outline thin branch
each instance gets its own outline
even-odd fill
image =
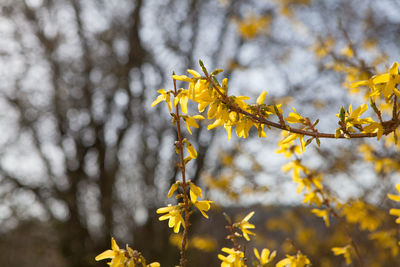
[[[306,136],[310,136],[320,138],[328,138],[343,139],[347,137],[354,138],[361,138],[376,137],[378,133],[354,133],[342,134],[339,136],[335,136],[335,134],[327,133],[323,133],[315,131],[310,131],[292,127],[278,123],[270,121],[261,116],[250,113],[242,109],[231,100],[228,96],[221,92],[210,76],[206,73],[206,78],[207,80],[217,92],[221,96],[220,100],[231,110],[249,117],[255,122],[263,124],[279,129],[288,131],[294,133],[300,134]],[[383,125],[387,125],[383,131],[383,135],[387,135],[395,130],[399,126],[400,122],[396,117],[394,119],[383,122]]]
[[[180,159],[179,167],[181,171],[182,177],[183,199],[184,205],[183,203],[185,225],[182,240],[180,252],[181,253],[181,257],[180,261],[181,267],[185,267],[187,263],[187,259],[185,257],[185,253],[188,236],[188,229],[190,225],[189,219],[190,215],[190,202],[188,196],[188,184],[186,180],[186,175],[184,155],[183,149],[184,145],[184,142],[181,131],[180,119],[179,110],[179,105],[176,105],[176,112],[175,110],[177,134],[178,139],[176,143],[177,148],[179,149]],[[173,80],[174,86],[174,91],[173,93],[175,97],[179,94],[176,84],[176,79]]]

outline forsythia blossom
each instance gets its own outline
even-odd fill
[[[262,249],[261,256],[256,248],[254,248],[254,254],[258,260],[261,265],[262,266],[263,266],[269,263],[274,259],[276,255],[276,251],[272,251],[274,252],[270,253],[271,252],[267,249]]]
[[[157,209],[156,213],[168,213],[163,215],[159,218],[160,221],[169,219],[169,227],[174,228],[174,232],[178,234],[181,225],[185,228],[185,224],[181,214],[181,209],[179,205],[174,206],[170,205],[166,206],[168,207],[164,207]]]
[[[251,224],[248,222],[250,218],[254,215],[254,212],[255,211],[251,212],[240,222],[238,226],[241,230],[243,234],[243,236],[248,242],[250,239],[248,235],[255,235],[254,233],[248,230],[249,229],[253,229],[256,227],[252,224]]]
[[[335,256],[336,255],[343,255],[346,261],[347,266],[348,265],[352,262],[351,255],[351,247],[352,246],[348,245],[344,247],[335,247],[331,249]]]
[[[218,258],[222,261],[221,266],[222,267],[244,267],[246,266],[244,262],[244,254],[242,251],[224,247],[223,249],[221,250],[229,255],[225,256],[221,254],[218,255]]]
[[[127,267],[125,266],[131,267],[140,266],[136,264],[139,264],[141,266],[152,267],[160,267],[160,263],[156,262],[146,265],[146,261],[140,253],[127,246],[127,250],[120,249],[116,242],[114,238],[112,238],[111,243],[112,250],[107,250],[95,257],[96,262],[97,261],[105,259],[110,259],[112,260],[108,263],[110,267]]]
[[[110,266],[113,267],[118,267],[125,262],[126,259],[125,254],[126,251],[122,249],[120,249],[116,242],[114,238],[112,238],[111,242],[111,246],[112,250],[107,250],[97,256],[96,256],[95,260],[97,261],[105,259],[111,259]]]
[[[153,107],[163,101],[165,101],[167,103],[169,111],[171,112],[172,108],[172,106],[169,92],[167,92],[163,89],[161,89],[156,92],[160,93],[160,94],[155,101],[154,100],[151,106]]]
[[[311,211],[317,216],[322,218],[324,221],[326,226],[328,227],[330,226],[329,215],[330,212],[329,209],[324,210],[318,209],[312,209]]]
[[[383,95],[386,101],[388,102],[391,95],[394,94],[400,98],[400,92],[395,86],[400,83],[400,76],[398,71],[399,63],[395,61],[388,72],[380,75],[376,75],[371,78],[367,80],[356,82],[350,85],[350,88],[355,88],[361,86],[369,86],[372,91],[371,96],[376,96]]]
[[[286,258],[280,261],[276,264],[276,267],[303,267],[310,264],[311,263],[307,256],[303,255],[302,253],[298,252],[295,256],[287,255],[286,254]]]

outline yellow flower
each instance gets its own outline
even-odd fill
[[[314,192],[306,193],[304,197],[303,203],[307,203],[308,201],[309,205],[315,204],[318,207],[322,205],[322,201],[316,191],[312,191]]]
[[[111,243],[112,250],[107,250],[95,257],[96,262],[97,261],[105,259],[113,259],[107,264],[111,267],[126,267],[124,266],[132,267],[136,267],[135,262],[139,262],[142,263],[146,260],[139,254],[127,245],[125,250],[119,248],[113,237]],[[152,263],[145,266],[147,267],[160,267],[160,264],[157,262]]]
[[[345,56],[349,58],[352,58],[354,56],[354,52],[352,48],[350,47],[352,46],[347,46],[343,48],[340,52],[340,54]]]
[[[347,265],[351,264],[352,260],[350,250],[351,252],[351,247],[352,246],[348,245],[344,247],[335,247],[331,249],[335,256],[336,255],[342,255],[342,253],[345,259]]]
[[[362,104],[361,106],[357,108],[353,111],[352,108],[352,104],[350,104],[349,109],[349,113],[348,118],[352,120],[355,120],[359,118],[359,116],[363,114],[368,108],[369,107],[365,104]]]
[[[194,148],[192,144],[190,142],[186,141],[186,144],[189,155],[189,157],[193,159],[197,158],[197,152]]]
[[[276,264],[276,267],[303,267],[311,263],[309,259],[304,255],[300,253],[299,252],[296,256],[286,255],[286,258],[280,261]]]
[[[194,76],[195,78],[199,78],[202,76],[196,71],[191,69],[187,69],[187,73],[188,72]]]
[[[190,182],[190,196],[192,201],[195,202],[197,201],[197,197],[203,197],[202,195],[202,191],[200,187],[197,187],[194,183]]]
[[[285,140],[288,135],[290,135],[290,132],[284,131],[282,131],[281,135],[285,138],[284,139],[280,140],[278,144],[279,148],[274,152],[279,153],[284,153],[285,157],[289,158],[293,153],[300,154],[302,153],[300,146],[297,145],[292,142],[286,142]],[[285,141],[285,143],[281,142],[284,141]]]
[[[397,229],[394,228],[390,230],[385,230],[377,231],[373,233],[369,234],[369,239],[374,241],[375,245],[380,247],[383,249],[388,249],[391,251],[391,255],[394,257],[398,256],[399,252],[399,245],[397,239]]]
[[[239,223],[239,227],[241,230],[243,234],[243,236],[248,242],[250,239],[248,235],[254,235],[256,234],[252,232],[247,229],[254,229],[255,227],[254,225],[249,223],[248,220],[254,215],[254,211],[252,211]]]
[[[172,184],[168,193],[168,198],[172,197],[173,193],[179,188],[179,184],[177,183],[173,183],[175,184]]]
[[[301,147],[303,152],[305,151],[305,144],[304,135],[294,133],[290,133],[287,137],[279,142],[279,145],[292,144],[295,139],[299,138]]]
[[[396,85],[397,84],[399,83],[399,79],[400,77],[398,71],[399,64],[398,62],[394,62],[392,66],[389,70],[389,78],[387,82],[385,87],[382,92],[386,100],[387,99],[388,99],[394,90]]]
[[[111,246],[112,250],[107,250],[97,256],[96,256],[95,260],[98,261],[105,259],[112,259],[110,263],[110,267],[118,267],[123,266],[124,263],[126,259],[125,254],[126,250],[120,249],[116,242],[114,238],[112,238],[111,241]]]
[[[394,216],[395,216],[399,217],[396,219],[396,223],[400,224],[400,209],[390,209],[389,213]]]
[[[265,125],[261,124],[257,127],[258,133],[258,137],[261,138],[266,138],[267,136],[264,130],[264,126]]]
[[[224,247],[223,249],[222,247],[222,251],[228,254],[227,256],[221,255],[223,254],[218,254],[218,258],[222,261],[221,263],[221,267],[245,267],[244,260],[244,253],[241,251],[236,250],[229,248]]]
[[[224,125],[224,121],[222,119],[218,119],[213,122],[215,123],[213,123],[209,125],[208,125],[207,129],[210,130],[219,126],[220,126]]]
[[[192,202],[195,207],[199,210],[204,217],[208,219],[208,215],[204,212],[207,211],[210,209],[210,203],[213,203],[213,201],[206,200],[202,200],[200,201]]]
[[[363,132],[368,133],[377,133],[377,141],[378,139],[379,141],[383,134],[383,127],[381,123],[373,121],[368,125],[363,128]]]
[[[190,240],[190,246],[199,250],[206,252],[211,252],[215,250],[216,248],[217,243],[214,238],[209,237],[195,236]]]
[[[152,102],[151,107],[153,107],[163,101],[167,101],[166,102],[168,105],[169,110],[171,113],[172,107],[170,97],[170,96],[169,92],[167,92],[163,89],[159,89],[161,90],[156,91],[161,94],[156,98],[156,100]]]
[[[300,173],[301,171],[307,174],[310,172],[306,169],[306,167],[301,164],[299,160],[294,160],[296,161],[292,161],[286,164],[281,167],[282,170],[287,173],[288,172],[291,170],[293,170],[293,172],[292,176],[293,180],[297,182],[298,181],[300,180]],[[300,191],[301,193],[301,190]]]
[[[345,122],[346,126],[346,129],[350,132],[355,132],[357,131],[353,128],[355,125],[372,124],[374,123],[373,119],[369,117],[365,118],[359,118],[368,108],[367,104],[363,104],[359,107],[353,110],[352,104],[350,104],[348,110],[349,111],[345,111],[343,107],[341,108],[340,112],[336,115],[341,121]],[[375,128],[371,128],[374,126],[371,126],[366,129],[369,131],[375,130]],[[337,131],[337,135],[341,134]],[[377,129],[376,129],[377,132],[379,130]]]
[[[154,262],[150,264],[145,267],[160,267],[160,263],[156,262]]]
[[[202,120],[205,118],[201,115],[196,115],[194,116],[190,116],[192,117],[186,116],[182,116],[183,119],[186,125],[187,129],[190,134],[192,134],[192,132],[190,128],[191,127],[199,128],[199,126],[196,121],[196,119],[201,120]]]
[[[169,227],[174,228],[174,232],[178,234],[181,225],[185,228],[185,224],[181,214],[181,210],[179,206],[175,206],[169,205],[166,207],[158,208],[156,212],[159,214],[162,213],[168,213],[163,215],[159,218],[160,221],[169,219]]]
[[[209,120],[215,117],[218,110],[218,108],[221,103],[219,101],[215,101],[217,102],[214,102],[210,105],[207,113],[207,117]]]
[[[294,107],[292,108],[294,112],[289,113],[288,117],[286,119],[287,122],[292,123],[303,123],[305,120],[302,116],[298,114],[295,108]]]
[[[317,216],[323,218],[324,221],[327,227],[331,226],[330,225],[329,216],[329,210],[312,209],[311,211]]]
[[[242,137],[247,139],[248,138],[248,134],[250,130],[253,125],[254,124],[252,120],[248,118],[242,118],[236,125],[236,133],[238,137]]]
[[[400,195],[398,195],[388,194],[387,196],[392,200],[398,202],[400,202]],[[396,184],[396,188],[399,193],[400,193],[400,184]]]
[[[231,136],[232,125],[226,123],[225,122],[224,127],[227,133],[227,137],[229,141],[230,140],[232,135]]]
[[[266,265],[266,264],[271,262],[275,257],[276,255],[276,251],[273,251],[270,255],[270,253],[269,249],[263,249],[261,253],[261,256],[256,248],[254,248],[254,253],[256,257],[259,261],[262,266]]]
[[[182,81],[187,82],[192,82],[193,80],[185,75],[173,75],[172,77],[173,79]]]
[[[317,57],[322,58],[329,54],[332,50],[335,44],[335,40],[331,37],[329,37],[325,40],[321,41],[319,41],[314,45],[312,47]]]
[[[251,15],[244,19],[237,22],[238,24],[238,29],[239,33],[242,37],[246,39],[250,39],[254,38],[261,33],[266,32],[271,21],[271,17],[267,15],[265,16],[260,17],[253,15],[255,14],[249,14]]]
[[[267,94],[266,90],[265,92],[264,90],[259,96],[256,101],[256,103],[260,105],[263,104],[264,104],[265,98]]]
[[[188,112],[188,110],[187,105],[189,97],[188,99],[189,90],[182,90],[174,99],[174,108],[178,103],[179,101],[181,108],[181,109],[184,114],[187,114]]]
[[[374,96],[382,94],[387,102],[388,101],[392,93],[396,94],[396,95],[400,96],[400,93],[396,87],[396,85],[400,83],[400,76],[398,70],[399,65],[398,62],[394,62],[388,72],[383,74],[374,76],[368,80],[361,81],[350,84],[350,88],[355,88],[361,86],[367,86],[371,88],[372,92],[371,96]],[[383,84],[381,85],[378,84]]]

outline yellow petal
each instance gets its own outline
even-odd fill
[[[124,262],[125,258],[124,256],[125,255],[119,254],[115,256],[111,263],[110,267],[120,267],[120,263],[123,262]]]
[[[399,64],[398,62],[394,62],[389,71],[390,74],[392,75],[396,75],[398,74],[398,70]]]
[[[188,104],[188,99],[187,95],[185,95],[181,97],[180,101],[181,109],[184,114],[187,114],[188,113],[187,102]]]
[[[220,126],[224,124],[224,121],[220,119],[216,120],[213,124],[208,125],[207,129],[210,130],[216,127]]]
[[[287,258],[284,259],[280,261],[276,264],[276,267],[284,267],[289,265],[290,263],[291,265],[291,260]]]
[[[301,146],[303,153],[305,150],[305,142],[303,134],[302,136],[301,134],[300,139]]]
[[[162,95],[160,95],[156,98],[157,99],[153,101],[151,105],[151,107],[154,107],[155,106],[164,100],[166,98]]]
[[[397,191],[400,193],[400,184],[396,184],[396,186],[395,186]]]
[[[361,81],[355,82],[350,85],[350,89],[352,89],[362,86],[368,86],[369,82],[368,80],[363,80],[365,81]]]
[[[187,72],[191,74],[192,75],[197,78],[201,77],[201,75],[196,71],[191,69],[187,69]]]
[[[263,249],[261,254],[261,258],[263,263],[267,263],[270,252],[268,249]]]
[[[210,119],[214,118],[217,112],[218,108],[218,104],[215,102],[211,104],[208,110],[207,116],[209,120]]]
[[[227,134],[228,140],[230,140],[232,135],[231,132],[232,126],[231,125],[227,125],[225,124],[224,126],[226,130]]]
[[[173,79],[187,82],[192,82],[192,79],[188,77],[185,75],[173,75],[172,77]]]
[[[162,207],[158,209],[157,209],[156,213],[161,214],[159,213],[164,213],[168,212],[174,208],[175,207],[170,205],[166,207]]]
[[[110,259],[114,258],[115,254],[115,252],[111,250],[107,250],[105,251],[97,256],[96,256],[95,260],[98,261],[105,259]]]
[[[179,188],[179,185],[176,183],[174,183],[171,187],[168,193],[168,198],[172,197],[173,193]]]
[[[254,254],[258,260],[259,258],[260,260],[260,256],[258,251],[255,247],[254,249]]]
[[[146,266],[149,267],[160,267],[160,263],[156,262],[154,262],[148,265]]]
[[[266,95],[267,95],[267,92],[265,91],[263,91],[259,96],[256,101],[256,103],[260,105],[264,103]]]
[[[392,200],[398,202],[400,202],[400,195],[398,195],[388,194],[387,196]]]
[[[111,242],[111,246],[113,251],[118,251],[119,249],[119,247],[116,242],[114,238],[112,238]]]
[[[187,149],[190,157],[194,159],[197,158],[197,151],[196,151],[191,143],[187,143]]]
[[[206,119],[201,115],[196,115],[192,116],[192,118],[201,120]]]
[[[174,232],[177,233],[179,232],[181,224],[181,221],[177,221],[179,222],[175,223],[174,228]]]
[[[389,81],[390,77],[389,73],[384,73],[386,74],[383,74],[372,77],[373,84],[376,84],[385,83]]]
[[[253,211],[249,213],[242,221],[247,221],[253,216],[255,212]]]

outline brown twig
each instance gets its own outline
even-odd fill
[[[180,262],[181,267],[185,267],[187,263],[187,260],[185,256],[185,253],[188,236],[188,229],[190,225],[189,219],[190,215],[190,202],[188,196],[188,184],[186,180],[186,175],[184,155],[183,149],[184,143],[182,136],[181,130],[179,110],[179,105],[176,105],[175,115],[177,132],[177,136],[178,140],[175,143],[179,151],[180,158],[180,162],[178,165],[182,175],[182,181],[181,186],[183,190],[183,198],[184,220],[184,224],[185,222],[180,252],[181,255]],[[173,93],[175,97],[179,94],[176,84],[176,80],[173,79],[174,89]]]
[[[279,129],[288,131],[294,133],[300,134],[306,136],[310,136],[318,138],[339,138],[343,139],[354,138],[363,138],[376,137],[378,133],[354,133],[342,134],[339,136],[335,136],[335,134],[327,133],[323,133],[313,130],[310,131],[292,127],[271,121],[270,121],[259,115],[253,114],[246,111],[242,109],[237,105],[225,94],[221,92],[210,76],[206,73],[206,79],[212,86],[220,96],[220,100],[231,110],[244,115],[252,119],[254,122],[263,124]],[[385,125],[390,125],[390,127],[385,127],[383,135],[387,135],[395,130],[400,124],[400,120],[396,117],[391,120],[382,122]]]
[[[226,239],[230,239],[233,242],[235,250],[239,251],[240,250],[241,250],[240,246],[237,241],[235,228],[233,225],[234,224],[229,224],[231,225],[227,225],[226,228],[232,233],[226,237],[228,238]]]

